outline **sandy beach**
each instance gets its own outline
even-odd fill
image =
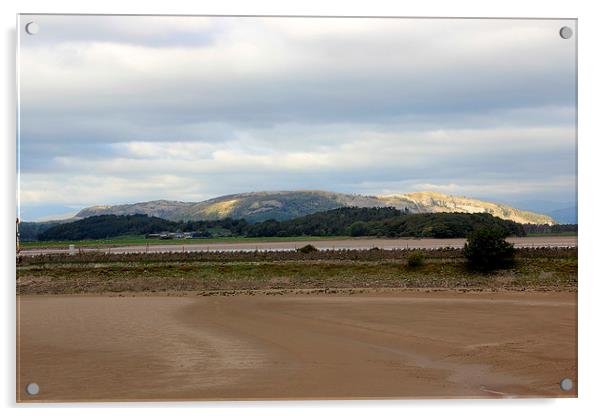
[[[357,295],[207,296],[18,296],[18,338],[17,387],[18,401],[82,401],[283,399],[480,397],[487,398],[576,396],[576,388],[569,392],[560,391],[558,381],[567,376],[577,381],[577,294],[573,292],[506,292],[396,291],[392,290]],[[29,381],[39,383],[40,394],[28,397],[24,388]]]

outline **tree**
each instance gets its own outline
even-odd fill
[[[368,232],[368,227],[366,223],[362,221],[357,221],[353,223],[352,223],[349,228],[349,235],[353,237],[361,236],[365,236]]]
[[[479,228],[468,236],[467,242],[464,247],[464,254],[468,261],[470,266],[477,270],[488,271],[512,265],[514,259],[515,249],[513,245],[505,240],[506,235],[501,229],[495,228]]]

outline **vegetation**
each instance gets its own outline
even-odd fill
[[[408,257],[408,266],[412,268],[414,268],[419,267],[424,265],[425,257],[423,253],[421,252],[413,252],[415,253],[411,253]]]
[[[254,224],[249,228],[248,236],[295,236],[314,235],[318,236],[335,235],[386,237],[393,238],[404,237],[427,238],[463,238],[476,229],[486,227],[500,229],[506,235],[524,236],[525,232],[520,224],[498,218],[486,213],[473,214],[457,213],[440,213],[410,214],[406,211],[400,211],[394,208],[363,208],[345,207],[309,215],[301,218],[280,222],[272,220]]]
[[[99,215],[68,223],[60,224],[46,230],[39,235],[38,239],[42,241],[57,240],[80,240],[106,238],[130,234],[141,234],[154,233],[166,230],[171,230],[175,227],[173,222],[155,217],[149,217],[145,215],[131,215],[125,216]]]
[[[428,238],[461,238],[478,229],[486,227],[499,229],[505,235],[524,236],[525,232],[522,225],[495,217],[490,214],[440,213],[412,214],[389,207],[369,208],[345,207],[317,213],[286,221],[269,220],[252,224],[242,219],[226,218],[222,220],[178,222],[138,214],[125,216],[107,215],[95,216],[72,222],[56,225],[42,232],[37,238],[41,241],[72,241],[110,238],[119,236],[167,232],[189,232],[199,238],[238,237],[325,237],[344,236],[359,237],[364,236],[396,238],[401,237]]]
[[[527,235],[577,235],[578,229],[578,224],[556,224],[552,225],[544,224],[523,224],[523,228]]]
[[[72,244],[76,247],[81,248],[108,248],[117,246],[132,245],[172,245],[178,247],[184,246],[189,244],[210,243],[250,243],[273,242],[283,242],[292,241],[296,242],[311,241],[322,241],[348,239],[352,237],[346,236],[326,236],[322,237],[314,236],[290,237],[252,237],[236,236],[208,237],[201,240],[193,238],[189,239],[169,239],[167,240],[146,238],[145,235],[126,235],[102,239],[70,241],[68,240],[44,241],[33,241],[23,242],[21,245],[24,249],[62,247]]]
[[[302,253],[298,251],[200,251],[187,252],[180,250],[165,252],[114,253],[103,250],[88,250],[72,255],[65,252],[32,256],[21,256],[21,265],[47,264],[71,264],[130,263],[187,262],[194,263],[265,262],[310,261],[318,262],[327,261],[350,261],[373,262],[389,261],[406,264],[409,257],[416,253],[420,253],[427,262],[433,261],[454,262],[466,263],[463,249],[452,248],[426,249],[400,249],[386,250],[375,248],[364,250],[343,249],[337,250],[320,250],[309,253]],[[544,259],[551,260],[566,259],[577,260],[577,248],[551,247],[531,247],[517,249],[515,258],[519,261],[523,259]]]
[[[373,224],[370,235],[381,237],[406,237],[429,238],[464,238],[474,231],[481,228],[494,228],[500,230],[505,236],[524,236],[525,234],[520,224],[498,218],[486,213],[469,214],[463,213],[426,213],[401,216],[381,221]]]
[[[316,252],[319,250],[314,246],[310,244],[309,244],[297,249],[297,251],[306,254]]]
[[[506,236],[502,230],[493,228],[482,228],[475,231],[469,235],[464,248],[464,253],[471,267],[479,270],[488,271],[511,266],[514,260],[515,249],[513,245],[504,240]]]
[[[371,288],[412,288],[474,290],[519,290],[530,289],[577,290],[577,249],[533,249],[517,249],[516,261],[510,270],[487,272],[468,268],[460,249],[422,250],[333,250],[308,253],[290,252],[159,253],[117,254],[87,253],[73,256],[57,255],[25,257],[17,269],[17,294],[43,294],[194,291],[198,295],[245,293],[254,290],[271,290],[273,295],[288,290],[310,290],[316,292],[334,292],[348,289],[359,292]],[[424,264],[418,268],[408,265],[408,256],[419,252],[424,256]]]
[[[35,241],[39,239],[39,235],[47,230],[56,226],[64,222],[62,221],[50,221],[46,222],[21,222],[19,225],[19,234],[21,241]]]
[[[369,230],[369,226],[363,221],[357,221],[355,222],[349,226],[349,235],[353,237],[364,236],[368,234]]]
[[[368,208],[344,207],[327,211],[319,212],[302,217],[284,221],[269,220],[251,225],[248,230],[248,236],[255,237],[278,236],[302,236],[306,235],[319,236],[345,235],[360,236],[374,235],[374,226],[384,220],[409,215],[407,211],[401,211],[391,207]]]

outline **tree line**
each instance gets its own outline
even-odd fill
[[[546,224],[524,224],[523,227],[527,234],[548,234],[571,233],[578,233],[578,224],[556,224],[552,225]]]
[[[124,216],[106,215],[90,217],[76,221],[56,225],[44,230],[37,236],[39,241],[60,241],[110,238],[127,235],[144,235],[163,232],[192,232],[194,237],[217,237],[222,236],[267,237],[328,236],[378,237],[461,238],[480,228],[496,228],[506,236],[525,236],[525,228],[520,224],[498,218],[486,213],[469,214],[463,213],[431,213],[413,214],[390,207],[365,208],[351,207],[344,207],[283,221],[270,220],[254,223],[241,219],[226,218],[221,220],[176,222],[140,214]]]
[[[45,230],[38,235],[38,240],[43,241],[71,241],[95,239],[101,239],[125,235],[134,235],[147,234],[167,230],[174,230],[178,227],[178,223],[155,217],[150,217],[146,215],[137,214],[124,216],[110,215],[106,215],[94,216],[71,222],[59,224]]]

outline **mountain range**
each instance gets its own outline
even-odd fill
[[[244,219],[250,222],[256,222],[272,219],[281,221],[342,207],[393,207],[413,213],[448,212],[477,213],[489,213],[496,217],[521,223],[544,224],[556,223],[550,216],[517,209],[507,205],[459,196],[452,196],[434,192],[422,192],[369,196],[312,190],[306,191],[278,191],[242,193],[223,196],[200,202],[186,202],[162,200],[119,205],[102,205],[85,208],[78,212],[73,219],[80,219],[100,215],[121,215],[144,214],[174,221],[216,220],[226,218]]]

